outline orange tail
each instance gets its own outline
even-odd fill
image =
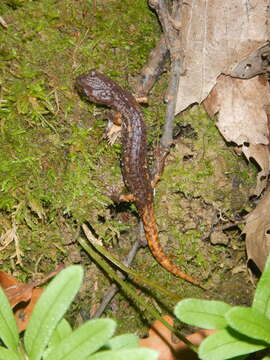
[[[142,218],[144,226],[145,234],[149,247],[152,253],[158,262],[167,270],[178,277],[187,281],[204,289],[206,288],[198,281],[182,271],[175,265],[171,262],[164,252],[159,242],[157,226],[155,220],[153,205],[149,204],[144,207],[142,214]]]

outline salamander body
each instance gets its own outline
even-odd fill
[[[194,284],[202,287],[199,282],[183,272],[172,263],[163,251],[158,239],[158,232],[154,214],[153,199],[153,191],[150,174],[147,163],[147,150],[146,127],[143,118],[143,116],[135,99],[130,92],[122,88],[116,83],[103,74],[95,70],[91,70],[89,73],[78,76],[75,82],[75,88],[83,95],[87,97],[90,101],[107,106],[121,114],[122,120],[121,134],[123,150],[122,153],[122,170],[124,182],[131,194],[143,223],[145,234],[149,248],[156,259],[165,269],[177,276]]]

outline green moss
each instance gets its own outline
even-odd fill
[[[102,2],[41,0],[37,1],[10,0],[1,2],[0,7],[1,15],[9,25],[0,32],[0,205],[0,235],[5,235],[12,226],[16,226],[20,248],[23,252],[24,281],[34,271],[45,273],[56,267],[59,262],[67,261],[68,252],[64,245],[74,236],[79,225],[85,221],[90,221],[92,227],[108,246],[117,245],[121,235],[129,229],[129,224],[114,218],[109,207],[111,200],[105,195],[112,186],[123,187],[119,162],[121,147],[117,142],[112,148],[103,139],[105,114],[104,109],[82,101],[73,88],[75,75],[94,67],[109,74],[125,86],[130,88],[128,75],[134,76],[139,72],[158,36],[159,25],[154,14],[149,9],[146,2],[141,0],[134,1],[131,6],[128,0]],[[0,261],[2,269],[15,268],[13,257],[16,244],[11,243],[1,254]]]
[[[190,124],[193,129],[193,135],[184,137],[178,140],[165,169],[162,179],[157,188],[156,195],[156,214],[160,231],[160,237],[163,244],[167,244],[166,251],[170,258],[175,257],[176,248],[178,254],[175,261],[183,270],[197,278],[207,277],[213,267],[219,266],[221,258],[225,257],[223,264],[227,264],[225,246],[209,246],[201,240],[208,234],[211,227],[217,220],[214,215],[229,219],[244,209],[249,197],[250,189],[255,180],[255,172],[253,168],[248,168],[245,160],[236,156],[222,139],[215,125],[214,119],[210,119],[204,112],[201,107],[195,107],[179,119],[179,124]],[[239,188],[233,190],[233,181],[236,176],[238,180]],[[239,240],[239,231],[235,236]]]
[[[70,249],[65,247],[75,238],[77,228],[87,220],[106,246],[114,248],[116,255],[125,255],[131,246],[130,239],[135,221],[136,206],[132,205],[119,214],[106,194],[110,188],[123,188],[119,159],[122,147],[117,143],[110,147],[103,138],[106,115],[105,109],[80,99],[74,88],[74,80],[77,75],[94,67],[109,75],[125,87],[130,88],[158,38],[160,31],[156,16],[149,8],[145,0],[94,1],[76,0],[41,0],[37,1],[5,0],[0,3],[1,16],[8,22],[8,29],[1,28],[0,37],[0,237],[15,225],[23,258],[21,278],[31,277],[32,272],[49,272],[60,262],[66,262]],[[207,273],[211,272],[210,258],[216,267],[224,253],[223,247],[205,248],[199,240],[209,230],[209,224],[203,216],[197,221],[196,212],[200,218],[203,208],[212,207],[229,216],[234,212],[231,195],[233,177],[239,177],[239,191],[245,195],[243,204],[238,206],[237,212],[246,207],[245,200],[248,195],[248,190],[254,181],[255,169],[250,170],[245,162],[239,160],[223,142],[212,120],[207,117],[201,108],[197,107],[176,121],[191,124],[197,137],[176,139],[176,145],[170,156],[162,179],[156,191],[155,205],[161,240],[167,254],[182,268],[196,277],[207,279]],[[143,109],[148,129],[149,150],[155,147],[161,134],[165,108],[162,98],[168,85],[164,76],[153,89],[149,106]],[[183,295],[188,295],[191,290],[200,295],[200,290],[193,289],[161,268],[153,258],[148,249],[143,249],[134,266],[148,276]],[[3,269],[17,269],[13,243],[1,252],[0,262]],[[94,307],[109,284],[94,266],[89,266],[96,282],[100,287],[91,299]],[[136,307],[131,310],[125,307],[126,315],[135,328],[143,322]],[[121,295],[118,300],[126,306],[126,300]],[[121,317],[121,305],[119,312],[116,316]]]

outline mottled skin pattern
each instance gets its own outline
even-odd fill
[[[122,125],[121,132],[123,149],[122,156],[122,171],[125,184],[131,193],[143,223],[146,238],[150,249],[157,261],[167,270],[177,276],[194,284],[202,287],[199,282],[183,272],[179,269],[170,261],[161,248],[158,238],[158,232],[154,214],[153,201],[153,190],[151,183],[150,175],[147,164],[147,157],[146,128],[142,114],[134,97],[129,91],[123,89],[117,84],[106,76],[100,73],[95,70],[91,70],[88,74],[81,75],[76,78],[75,87],[79,93],[86,96],[94,103],[106,105],[122,115]]]

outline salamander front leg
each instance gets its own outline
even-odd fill
[[[118,138],[121,132],[121,127],[122,123],[121,112],[111,111],[109,114],[108,118],[108,122],[106,132],[106,137],[110,145],[113,145]],[[138,104],[143,104],[147,103],[147,101],[146,97],[140,96],[142,97],[135,97],[135,101],[136,100]]]
[[[121,114],[118,112],[110,112],[108,118],[108,122],[106,132],[106,137],[108,141],[109,144],[112,145],[114,144],[121,132],[121,125],[122,121],[121,118]]]
[[[118,194],[115,192],[111,192],[109,195],[109,196],[113,201],[117,203],[124,202],[131,202],[136,200],[133,194]]]

